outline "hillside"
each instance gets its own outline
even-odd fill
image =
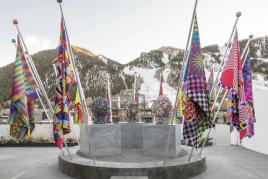
[[[160,74],[163,73],[164,79],[164,94],[168,96],[172,100],[170,101],[175,102],[176,90],[180,76],[179,76],[182,64],[182,60],[184,55],[182,50],[176,48],[170,47],[160,47],[162,48],[145,53],[141,53],[140,56],[126,65],[125,72],[128,74],[134,74],[135,72],[143,77],[144,83],[141,85],[140,94],[147,96],[147,101],[151,104],[153,100],[157,97],[159,88],[159,84]],[[253,76],[254,80],[253,82],[255,88],[268,88],[268,37],[262,37],[253,39],[250,46],[250,54],[252,58],[253,66]],[[220,47],[217,45],[210,45],[202,49],[204,57],[205,69],[208,76],[210,68],[215,64],[215,77],[220,65],[219,65],[225,51],[226,47]],[[241,51],[242,51],[246,44],[247,40],[240,41]]]
[[[93,97],[100,96],[105,96],[106,92],[107,82],[107,77],[110,77],[112,86],[112,94],[118,94],[122,90],[127,88],[131,88],[135,77],[128,75],[124,74],[123,69],[124,69],[124,65],[118,63],[102,55],[97,56],[93,53],[88,50],[78,47],[73,46],[74,54],[78,71],[81,77],[81,82],[85,89],[85,95]],[[42,51],[37,53],[32,56],[34,62],[42,80],[47,91],[49,96],[53,99],[55,86],[54,78],[53,63],[53,59],[55,59],[57,55],[56,53],[56,49]],[[5,106],[7,105],[6,101],[10,100],[12,80],[14,62],[8,65],[0,68],[0,105]]]

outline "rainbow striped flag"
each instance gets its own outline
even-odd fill
[[[56,143],[59,149],[61,149],[62,148],[63,140],[64,135],[70,133],[70,90],[71,86],[76,83],[75,82],[74,73],[69,55],[68,48],[68,40],[66,36],[66,32],[65,25],[63,17],[61,19],[60,42],[57,51],[58,49],[58,56],[56,60],[57,71],[56,82],[56,91],[54,107],[54,115],[53,132]]]
[[[17,38],[17,51],[13,78],[12,91],[11,105],[10,110],[10,117],[9,121],[10,125],[10,135],[16,138],[19,142],[23,142],[27,136],[31,137],[30,136],[35,127],[35,123],[36,119],[34,114],[34,110],[35,106],[34,101],[37,97],[33,97],[35,92],[34,88],[37,88],[37,85],[34,80],[29,67],[27,63],[25,54],[24,54],[19,35]]]

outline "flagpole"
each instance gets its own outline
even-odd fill
[[[183,80],[185,64],[187,60],[188,56],[188,51],[191,35],[192,31],[192,27],[195,15],[198,2],[198,0],[195,0],[194,8],[193,10],[192,17],[189,30],[188,35],[186,46],[183,59],[183,63],[181,68],[180,77],[178,84],[177,93],[175,102],[173,112],[172,120],[171,124],[173,124],[173,120],[175,116],[176,112],[176,106],[178,99],[179,89],[181,86],[182,80]]]
[[[250,35],[247,43],[245,47],[245,49],[242,55],[242,58],[241,59],[243,60],[242,64],[242,68],[243,68],[245,63],[246,59],[245,59],[249,52],[249,46],[252,39],[253,39],[253,35]]]
[[[75,67],[75,64],[73,52],[71,47],[68,33],[65,22],[65,20],[61,4],[62,2],[62,0],[57,0],[58,4],[59,4],[60,10],[62,16],[65,29],[67,39],[67,43],[70,54],[72,65],[73,71],[74,69],[75,79],[76,77],[78,87],[81,97],[82,104],[84,116],[86,116],[85,121],[86,125],[88,125],[88,123],[90,116],[88,110],[86,101],[83,89],[82,87],[80,78],[78,73]]]
[[[52,107],[46,92],[44,88],[43,84],[37,71],[32,59],[31,55],[30,55],[25,42],[23,38],[20,30],[18,26],[18,22],[15,18],[13,21],[13,22],[18,32],[20,38],[23,44],[25,51],[27,52],[27,56],[26,60],[27,64],[29,61],[28,67],[29,65],[29,69],[30,69],[33,76],[36,80],[36,82],[41,89],[43,94],[44,95],[46,100],[48,104],[52,114],[54,115],[54,111]],[[64,143],[70,158],[71,158],[70,152],[67,144],[65,140],[64,139]]]
[[[209,96],[213,95],[212,94],[212,92],[215,87],[215,86],[218,82],[219,75],[221,71],[224,66],[226,61],[225,60],[225,59],[227,55],[228,49],[230,48],[233,35],[237,26],[238,21],[241,16],[241,12],[237,12],[236,14],[236,18],[231,34],[229,39],[228,44],[223,57],[220,64],[220,68],[219,69],[214,83],[213,84],[212,89]]]

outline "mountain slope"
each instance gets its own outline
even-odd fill
[[[105,96],[106,94],[107,82],[108,76],[112,82],[112,94],[118,94],[122,90],[127,88],[131,88],[134,80],[134,77],[130,75],[124,74],[123,70],[125,66],[101,55],[97,56],[93,53],[85,49],[78,47],[73,47],[76,64],[76,66],[81,77],[81,83],[85,90],[85,94],[87,97],[92,96],[90,97]],[[44,85],[49,96],[53,99],[54,95],[55,86],[53,64],[57,54],[56,49],[47,50],[36,53],[32,57],[38,72]],[[10,100],[13,70],[14,62],[4,67],[0,68],[0,105],[5,106],[7,105],[6,101]],[[74,87],[72,93],[75,89]]]

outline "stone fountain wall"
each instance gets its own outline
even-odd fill
[[[180,125],[161,125],[138,123],[125,123],[123,124],[107,124],[87,125],[89,126],[82,125],[80,133],[80,148],[78,152],[83,155],[89,157],[93,157],[110,156],[119,155],[124,150],[138,149],[139,150],[146,155],[154,156],[159,157],[172,157],[176,156],[180,153],[181,149],[180,142],[181,144],[181,136]]]

